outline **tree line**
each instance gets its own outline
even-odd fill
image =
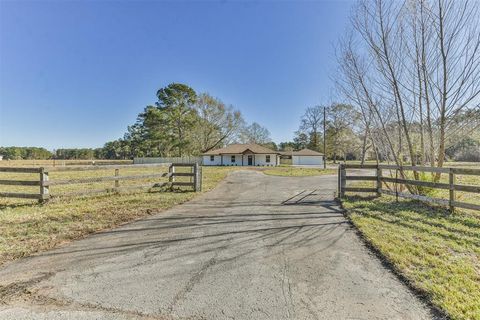
[[[391,161],[389,152],[383,148],[376,147],[376,140],[372,138],[371,133],[374,132],[379,135],[375,138],[382,138],[378,128],[366,126],[362,113],[354,104],[342,103],[334,103],[327,106],[315,106],[307,108],[301,118],[299,128],[294,134],[293,140],[279,143],[278,150],[287,151],[308,148],[325,154],[328,159],[333,160],[334,164],[338,160],[360,160],[363,164],[366,160]],[[469,127],[464,127],[465,132],[460,132],[456,134],[457,139],[451,139],[446,144],[444,156],[446,160],[455,161],[480,161],[480,130],[473,130]],[[480,124],[480,112],[468,112],[469,122]],[[417,132],[414,143],[418,151],[421,145],[418,133],[420,127],[418,123],[411,123]],[[324,110],[325,114],[326,151],[323,145],[324,130],[323,132]],[[463,122],[467,115],[460,113],[454,121]],[[399,129],[394,125],[390,125],[389,130]],[[421,154],[415,153],[416,159],[421,159]],[[403,155],[403,160],[408,161],[408,155]]]
[[[361,127],[361,115],[351,104],[334,103],[328,106],[321,106],[319,105],[307,108],[301,118],[299,128],[294,134],[293,141],[279,143],[280,150],[297,150],[306,148],[320,152],[325,154],[327,158],[336,162],[340,159],[346,160],[365,159],[368,155],[369,147]],[[326,138],[325,144],[326,148],[324,150],[324,134]]]
[[[362,119],[362,114],[354,105],[335,103],[328,106],[315,106],[307,108],[301,118],[299,128],[295,133],[292,141],[281,142],[277,144],[270,140],[268,130],[255,123],[239,131],[238,142],[257,142],[273,150],[282,151],[298,150],[306,148],[325,153],[327,158],[336,162],[340,160],[359,160],[363,163],[366,160],[388,161],[388,153],[383,153],[382,149],[376,148]],[[28,147],[14,147],[0,148],[0,154],[6,159],[74,159],[82,160],[97,159],[128,159],[133,157],[130,151],[131,145],[126,138],[106,143],[103,148],[83,148],[57,149],[52,152],[44,148]],[[448,144],[445,153],[447,159],[454,161],[480,161],[480,131],[474,131],[469,135]],[[323,122],[324,108],[326,117],[325,121],[326,133],[326,150],[323,149]],[[480,122],[480,114],[473,115]]]
[[[35,147],[0,147],[0,155],[4,157],[2,158],[8,160],[31,159],[51,159],[52,153],[45,148]]]
[[[0,155],[2,155],[4,160],[35,160],[62,159],[76,159],[81,160],[100,159],[104,159],[104,148],[81,148],[59,149],[51,151],[41,147],[0,147]]]

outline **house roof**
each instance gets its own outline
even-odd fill
[[[250,152],[256,154],[278,154],[278,152],[268,148],[262,146],[257,144],[232,144],[222,148],[208,151],[203,154],[205,155],[209,155],[232,154],[241,154]]]
[[[291,155],[300,156],[321,156],[325,155],[316,151],[305,148],[305,149],[300,150],[296,151],[289,151],[283,152],[280,154],[291,156]]]

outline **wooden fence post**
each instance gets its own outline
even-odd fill
[[[450,168],[449,171],[449,209],[451,213],[454,213],[455,212],[455,208],[453,204],[453,203],[455,200],[455,190],[454,186],[455,182],[455,175],[453,171],[453,168]]]
[[[377,180],[376,185],[376,192],[377,196],[381,196],[382,180],[381,182],[382,174],[382,169],[377,164],[376,175]]]
[[[194,190],[195,192],[200,191],[199,181],[200,183],[199,174],[199,167],[198,163],[195,162],[195,163],[193,167],[194,175],[193,180],[194,186]]]
[[[174,182],[175,180],[174,176],[173,175],[175,172],[175,168],[173,164],[171,166],[170,164],[169,171],[169,182]]]
[[[338,168],[338,180],[337,193],[337,197],[340,198],[341,190],[341,165],[339,165]]]
[[[115,180],[115,187],[116,189],[119,188],[120,184],[119,180]],[[115,177],[118,177],[119,175],[119,169],[117,169],[119,168],[115,169]]]
[[[44,202],[49,199],[50,196],[49,191],[49,186],[45,183],[49,181],[48,169],[47,171],[44,167],[41,167],[40,170],[40,197],[39,202],[43,203]]]
[[[346,182],[346,171],[345,164],[341,164],[339,165],[340,171],[340,195],[339,193],[340,198],[344,198],[345,194]]]

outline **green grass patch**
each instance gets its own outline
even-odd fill
[[[37,202],[12,199],[0,199],[0,264],[41,251],[49,249],[68,241],[82,237],[90,233],[108,228],[152,214],[189,200],[198,195],[193,192],[180,191],[176,192],[164,192],[158,191],[112,194],[91,197],[61,198],[52,199],[44,205],[35,203]],[[238,169],[233,167],[203,167],[203,192],[211,190],[232,171]],[[55,178],[76,178],[85,174],[90,175],[99,173],[97,172],[62,172]],[[133,173],[133,169],[123,170],[123,174],[141,174],[152,169],[145,169],[139,172]],[[65,186],[57,192],[70,191],[71,186]],[[78,188],[89,188],[85,184]]]
[[[454,214],[449,214],[447,210],[432,207],[417,201],[401,200],[397,203],[393,197],[384,196],[373,199],[367,199],[353,196],[345,198],[344,205],[352,221],[370,242],[385,255],[402,274],[411,281],[414,286],[427,293],[433,303],[443,309],[454,319],[480,319],[480,213],[472,211],[459,211]]]
[[[332,175],[337,173],[337,169],[330,169],[310,168],[300,167],[282,166],[278,166],[280,167],[275,167],[263,170],[263,173],[268,175],[283,176],[309,176],[328,175]]]

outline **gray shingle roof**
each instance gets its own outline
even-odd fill
[[[293,156],[291,155],[299,156],[321,156],[325,155],[316,151],[305,148],[306,149],[304,149],[297,151],[287,151],[280,153],[283,155]]]
[[[241,154],[250,151],[256,154],[278,154],[278,152],[262,146],[257,144],[232,144],[222,148],[209,151],[204,153],[204,155],[209,155],[232,154]]]

